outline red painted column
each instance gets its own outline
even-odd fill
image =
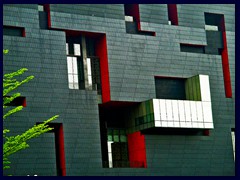
[[[102,92],[102,101],[103,103],[107,102],[111,100],[110,93],[110,87],[109,74],[108,59],[107,50],[107,46],[106,35],[105,34],[98,38],[98,39],[96,43],[96,54],[100,59],[100,72],[101,76]]]
[[[62,124],[59,124],[54,126],[55,136],[56,155],[57,167],[59,177],[60,176],[66,176],[66,171],[65,156],[64,143],[63,126]]]
[[[145,138],[145,136],[140,133],[142,132],[134,132],[136,133],[129,134],[127,135],[128,141],[129,159],[130,163],[130,167],[142,167],[146,168],[147,167],[146,156]]]
[[[50,4],[44,4],[44,11],[47,12],[47,18],[48,24],[48,28],[51,28],[51,21],[50,8]]]
[[[223,43],[223,50],[221,55],[222,57],[222,65],[224,81],[225,90],[225,94],[226,98],[232,98],[232,94],[231,81],[230,75],[229,62],[228,57],[227,40],[226,35],[225,24],[224,17],[222,17],[221,23],[221,27]]]
[[[178,20],[177,5],[175,4],[168,4],[168,13],[169,19],[172,23],[172,25],[178,25]]]

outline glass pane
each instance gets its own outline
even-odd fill
[[[91,70],[91,59],[89,58],[87,58],[87,64],[88,76],[91,76],[92,75]]]
[[[69,83],[73,83],[74,82],[73,79],[73,75],[72,74],[68,74],[68,81]]]
[[[74,89],[73,83],[69,83],[69,89]]]
[[[74,60],[72,60],[73,62],[73,66],[72,64],[73,68],[73,74],[78,74],[77,67],[77,58],[75,57],[71,58]]]
[[[127,142],[127,138],[126,135],[120,135],[120,142]]]
[[[81,56],[80,45],[81,44],[74,44],[74,55],[79,56]]]
[[[73,75],[73,81],[74,83],[78,83],[78,75]]]
[[[74,90],[75,89],[79,89],[79,84],[77,83],[73,83]]]
[[[114,135],[114,142],[119,142],[119,135]]]
[[[68,51],[69,47],[68,43],[66,43],[66,53],[68,56],[69,53],[69,49]]]
[[[108,141],[113,141],[112,135],[109,135],[108,133]]]
[[[72,57],[67,57],[67,63],[68,69],[68,73],[73,73],[73,66],[72,61]]]

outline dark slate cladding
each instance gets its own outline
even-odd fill
[[[12,72],[24,67],[29,69],[23,76],[33,75],[35,78],[20,88],[21,96],[26,97],[27,105],[23,110],[11,116],[10,120],[4,122],[4,126],[11,130],[9,135],[16,135],[30,128],[35,124],[43,121],[57,114],[61,115],[53,123],[62,123],[63,127],[66,168],[66,176],[235,176],[235,166],[231,134],[231,128],[235,128],[235,4],[177,4],[178,20],[178,26],[168,25],[168,17],[167,4],[139,4],[141,30],[146,31],[156,32],[156,36],[150,36],[127,33],[124,17],[124,4],[50,4],[51,23],[52,29],[41,29],[37,4],[3,4],[3,26],[25,27],[26,37],[3,35],[3,49],[10,49],[8,54],[4,55],[3,66],[4,73]],[[62,29],[106,34],[106,38],[111,100],[117,102],[122,101],[136,103],[152,99],[157,96],[184,99],[184,88],[182,82],[178,81],[169,82],[165,81],[161,86],[155,86],[155,77],[170,77],[187,78],[200,74],[209,75],[214,129],[209,132],[209,136],[195,135],[178,132],[182,135],[165,133],[153,134],[146,132],[145,139],[147,168],[104,168],[103,155],[106,160],[109,154],[102,152],[102,148],[106,153],[107,147],[101,148],[101,138],[107,138],[100,135],[100,131],[105,130],[105,124],[99,122],[100,116],[97,91],[68,89],[68,75],[66,53],[66,33]],[[53,133],[47,133],[29,142],[30,147],[10,157],[11,168],[5,171],[3,175],[24,176],[37,174],[39,176],[53,176],[57,175],[56,163],[55,138]],[[216,55],[215,50],[221,48],[220,34],[208,33],[205,29],[205,12],[224,15],[232,90],[232,98],[225,98],[221,56]],[[214,54],[191,53],[181,52],[180,43],[204,46],[210,44],[215,45]],[[113,126],[121,121],[121,111],[116,111],[119,115],[115,115],[106,110],[110,114],[109,119]],[[167,93],[162,90],[167,87],[174,87]],[[123,157],[123,165],[128,166]]]

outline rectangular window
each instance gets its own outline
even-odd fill
[[[175,78],[159,77],[155,77],[156,98],[161,99],[171,99],[186,100],[185,85],[185,79],[179,78]]]
[[[25,29],[24,27],[8,26],[3,26],[3,35],[11,36],[26,37]]]
[[[5,105],[7,106],[21,106],[26,107],[26,97],[22,97],[22,96],[16,98],[8,104]],[[5,96],[6,98],[10,96]]]
[[[180,51],[183,52],[198,53],[204,54],[205,52],[205,46],[201,45],[187,44],[180,43]]]
[[[77,58],[75,57],[69,57],[68,55],[67,60],[68,70],[68,74],[69,88],[72,89],[79,89],[78,76],[77,62]]]

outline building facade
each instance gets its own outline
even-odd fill
[[[229,4],[4,4],[3,9],[3,49],[9,49],[9,53],[4,56],[3,67],[4,73],[12,72],[24,67],[29,69],[23,76],[35,75],[33,80],[19,88],[21,96],[16,103],[25,105],[23,111],[13,115],[11,120],[3,123],[12,130],[11,135],[15,135],[57,114],[61,116],[50,124],[55,130],[30,141],[30,147],[10,157],[12,163],[11,168],[3,173],[24,176],[31,175],[46,176],[79,176],[96,175],[101,176],[120,175],[157,176],[235,176],[235,170],[235,108],[235,4]]]

